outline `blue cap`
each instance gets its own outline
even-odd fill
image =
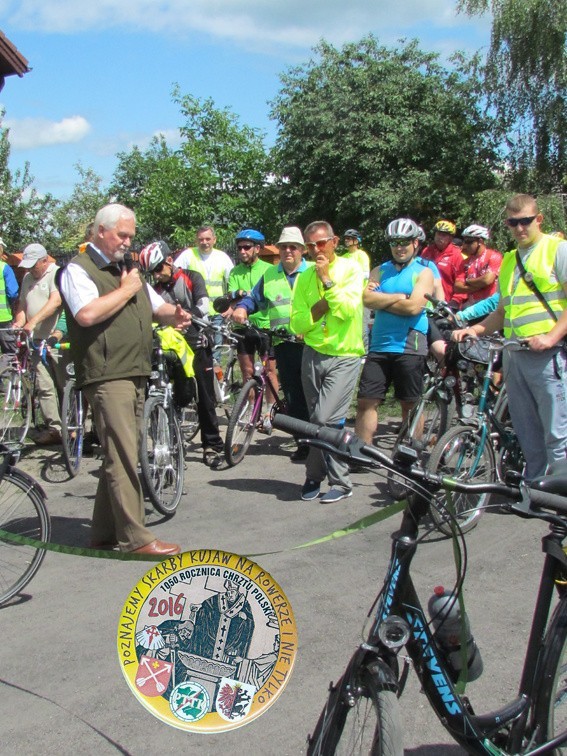
[[[248,240],[252,241],[256,244],[265,244],[265,239],[264,235],[260,232],[256,230],[252,229],[244,229],[235,236],[236,241],[241,240]]]

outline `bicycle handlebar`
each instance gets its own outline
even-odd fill
[[[334,454],[342,459],[368,466],[380,466],[403,475],[412,480],[423,485],[432,492],[442,489],[458,493],[490,493],[505,497],[515,503],[510,510],[520,516],[545,518],[545,514],[534,509],[547,509],[559,515],[567,516],[567,497],[537,487],[550,478],[540,478],[530,484],[522,483],[516,488],[502,483],[467,483],[445,476],[436,475],[423,469],[415,462],[406,466],[396,462],[374,446],[366,444],[349,429],[335,429],[310,423],[282,414],[276,414],[273,420],[273,426]],[[400,451],[410,459],[416,459],[416,451],[400,446]]]

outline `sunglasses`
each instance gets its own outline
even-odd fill
[[[318,240],[314,242],[307,242],[306,245],[310,250],[318,249],[320,250],[324,249],[328,242],[335,238],[331,236],[326,238]]]
[[[248,251],[254,247],[256,245],[252,244],[240,244],[242,245],[237,245],[237,250],[239,251],[243,250]]]
[[[510,218],[506,219],[506,223],[509,227],[514,228],[520,225],[526,227],[530,225],[535,219],[538,216],[536,215],[530,216],[519,218]]]
[[[411,242],[414,240],[402,239],[390,239],[388,243],[390,247],[406,247],[413,243]]]
[[[481,241],[477,238],[473,237],[474,238],[463,238],[463,244],[472,244],[476,242]]]
[[[156,273],[158,274],[162,272],[164,267],[166,264],[165,262],[161,262],[153,269],[152,273]]]

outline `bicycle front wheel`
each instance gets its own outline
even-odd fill
[[[399,702],[395,692],[388,690],[379,690],[374,678],[367,669],[363,669],[347,688],[343,682],[331,689],[328,701],[321,715],[314,733],[309,739],[308,756],[342,755],[403,756],[403,742]]]
[[[496,463],[493,449],[488,438],[483,442],[480,431],[474,428],[454,427],[442,436],[432,453],[427,467],[430,472],[455,478],[460,481],[473,482],[496,482]],[[476,526],[486,507],[490,494],[459,494],[453,493],[452,498],[453,514],[461,530],[467,532]],[[452,536],[451,515],[447,507],[446,494],[443,490],[435,496],[436,506],[432,505],[430,510],[433,521],[444,534]]]
[[[174,412],[168,413],[160,396],[151,396],[146,400],[144,411],[143,429],[140,453],[140,461],[143,479],[149,497],[154,507],[161,513],[170,517],[175,513],[183,492],[184,476],[184,454],[183,441],[179,425]]]
[[[263,391],[259,383],[252,377],[245,384],[240,391],[229,420],[225,441],[225,457],[229,466],[234,466],[242,461],[249,447],[256,429],[257,424],[261,416],[261,411]]]
[[[8,468],[0,484],[0,529],[8,534],[49,542],[51,531],[50,519],[45,504],[45,497],[39,485],[28,475],[14,468]],[[31,580],[39,568],[46,552],[33,546],[12,542],[2,537],[0,532],[0,604],[4,603],[22,590]]]
[[[426,465],[437,442],[447,430],[451,422],[453,413],[453,406],[436,394],[432,398],[420,400],[410,412],[407,418],[402,424],[392,450],[392,457],[394,457],[400,445],[406,445],[416,450],[422,463]],[[388,490],[393,498],[397,500],[403,499],[409,492],[405,478],[389,470],[387,477]]]
[[[0,442],[6,444],[18,444],[23,443],[29,429],[32,411],[32,396],[29,384],[17,370],[9,369],[0,375]]]
[[[179,413],[181,432],[185,443],[188,443],[192,441],[200,430],[200,425],[196,400],[192,400],[189,404],[182,408]]]
[[[69,379],[65,385],[64,389],[61,412],[62,432],[62,442],[65,465],[70,476],[76,476],[80,468],[82,457],[84,433],[84,411],[82,391],[76,388],[74,379]]]

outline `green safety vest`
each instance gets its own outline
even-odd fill
[[[4,323],[12,320],[12,312],[7,299],[6,292],[4,274],[4,268],[7,264],[0,260],[0,322]]]
[[[194,355],[193,351],[186,341],[183,335],[177,330],[170,326],[156,328],[156,332],[160,340],[162,350],[175,352],[183,367],[186,376],[190,378],[194,376],[193,361]]]
[[[499,276],[501,296],[504,309],[504,337],[509,338],[513,336],[520,338],[528,338],[535,335],[548,333],[556,323],[520,275],[516,263],[516,249],[504,254]],[[534,283],[545,298],[558,318],[567,306],[567,298],[560,283],[552,280],[553,269],[557,248],[562,239],[544,235],[524,264],[526,271],[532,275]]]
[[[217,266],[213,265],[210,271],[210,278],[208,277],[204,264],[197,250],[190,248],[187,251],[191,254],[192,260],[189,265],[189,269],[200,273],[204,279],[209,299],[209,315],[217,315],[212,305],[215,298],[225,295],[224,272],[224,267],[221,265]]]
[[[292,292],[284,270],[279,270],[279,265],[274,265],[264,273],[264,296],[268,304],[267,311],[271,328],[281,327],[284,326],[289,330],[289,326],[291,313],[291,304]],[[298,277],[297,275],[294,280],[294,288]]]

